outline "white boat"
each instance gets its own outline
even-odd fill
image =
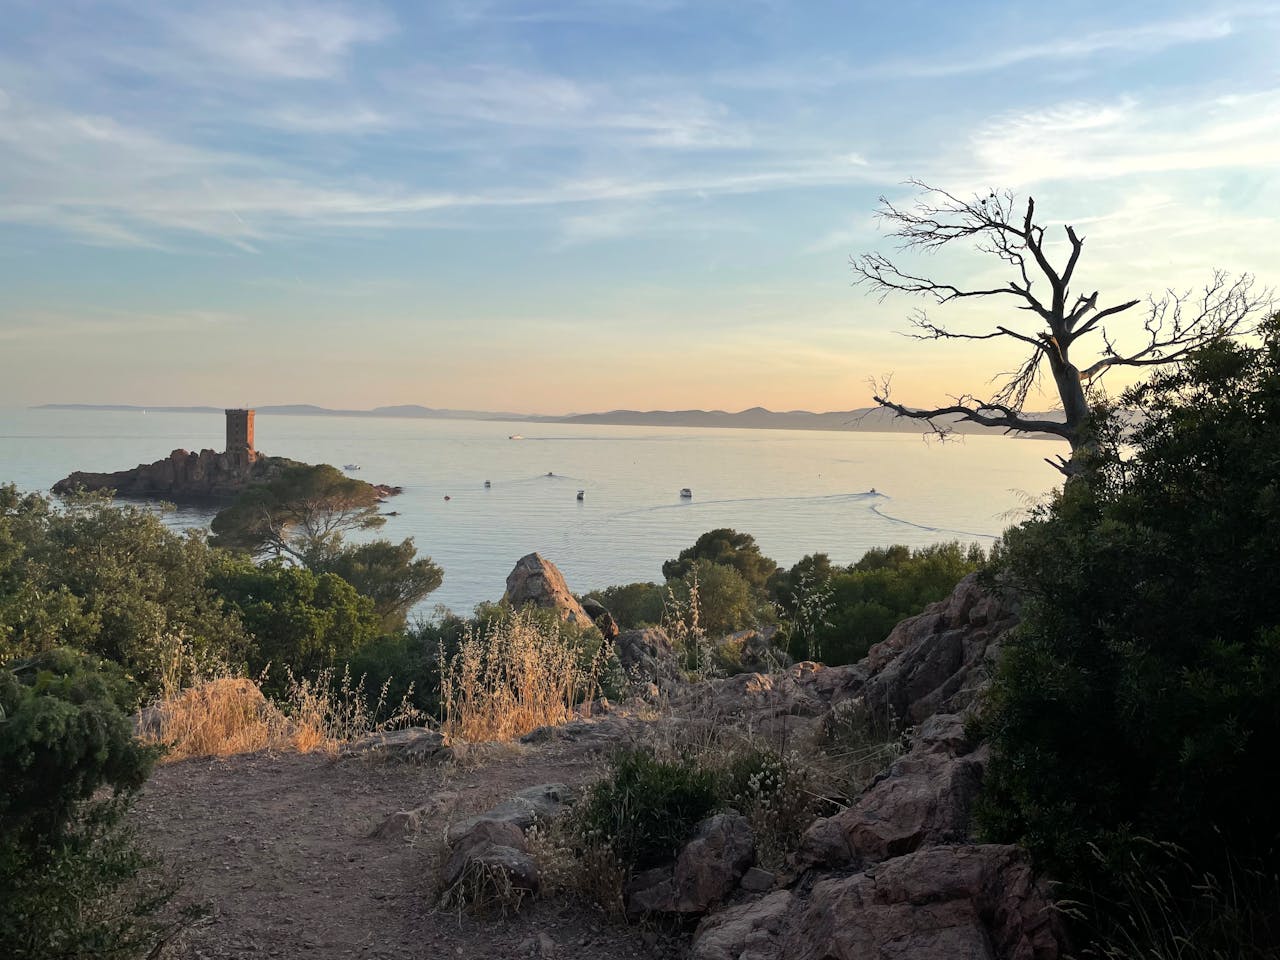
[[[692,492],[690,488],[681,488],[679,496],[684,499],[688,499],[692,498]]]
[[[343,469],[352,472],[361,470],[361,466],[358,464],[345,464]]]
[[[521,435],[517,434],[509,435],[509,440],[522,440],[525,438]]]

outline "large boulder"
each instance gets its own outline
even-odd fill
[[[663,628],[654,626],[622,631],[614,640],[615,650],[620,664],[632,680],[638,682],[654,682],[664,686],[680,678],[681,672],[673,642]]]
[[[1064,941],[1061,921],[1043,885],[1036,882],[1024,853],[1011,845],[936,846],[886,862],[870,871],[818,880],[806,898],[790,891],[777,891],[762,899],[732,907],[702,921],[691,951],[695,960],[864,960],[869,957],[919,960],[1059,960]]]
[[[914,743],[912,751],[895,762],[853,805],[831,817],[817,820],[804,834],[796,860],[797,868],[857,868],[907,854],[926,846],[965,842],[970,834],[970,807],[980,788],[985,751],[969,752],[961,718],[952,715],[932,717]]]
[[[641,873],[629,886],[627,892],[627,913],[633,917],[656,913],[701,914],[725,900],[737,887],[744,874],[755,863],[755,847],[750,828],[745,818],[737,814],[728,813],[712,816],[700,824],[694,837],[681,849],[674,866],[660,867]]]
[[[478,871],[489,880],[501,875],[513,889],[536,892],[539,885],[539,870],[528,849],[525,834],[535,823],[550,820],[564,810],[571,799],[571,790],[563,784],[554,783],[530,787],[484,812],[450,825],[445,834],[449,853],[440,879],[446,888],[456,884],[470,873]]]
[[[592,618],[570,591],[563,576],[555,565],[535,552],[521,558],[507,578],[504,600],[517,609],[528,604],[543,609],[554,610],[561,621],[582,628],[594,626]]]
[[[1002,635],[1018,623],[1018,607],[1010,598],[988,591],[978,584],[977,573],[962,579],[949,597],[929,606],[922,614],[900,622],[885,640],[872,647],[863,663],[869,678],[862,692],[871,716],[886,718],[887,722],[914,726],[935,713],[958,713],[968,706],[988,679]]]

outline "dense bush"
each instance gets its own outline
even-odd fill
[[[670,582],[668,588],[676,607],[684,608],[696,601],[698,622],[702,631],[711,638],[756,625],[765,615],[749,584],[734,567],[713,563],[703,558],[692,562],[688,572],[683,579]]]
[[[661,624],[667,599],[667,587],[651,582],[635,582],[593,591],[585,595],[585,599],[595,600],[608,610],[621,629],[630,629]]]
[[[696,825],[715,809],[719,797],[715,774],[689,759],[663,760],[644,748],[620,751],[611,760],[608,775],[593,787],[574,811],[583,836],[607,844],[623,865],[631,869],[645,869],[671,860],[690,837]]]
[[[349,583],[362,595],[372,600],[383,630],[394,631],[404,628],[409,611],[443,582],[443,570],[428,557],[417,557],[413,538],[407,538],[398,545],[383,539],[355,545],[343,545],[314,561],[310,568],[317,573],[333,573]]]
[[[250,671],[255,674],[274,664],[270,686],[277,690],[284,682],[284,667],[300,676],[316,676],[322,669],[344,663],[379,635],[381,621],[370,598],[360,595],[350,584],[332,572],[318,575],[304,568],[274,561],[257,566],[246,560],[226,560],[211,582],[226,604],[233,608],[256,640],[247,655]]]
[[[1132,439],[1132,459],[1104,461],[1094,475],[1068,483],[1063,493],[1005,536],[998,568],[1025,596],[1024,619],[999,671],[981,726],[996,747],[979,815],[986,836],[1024,844],[1051,877],[1107,895],[1120,865],[1144,853],[1135,838],[1179,845],[1197,874],[1228,876],[1244,861],[1273,873],[1280,864],[1280,822],[1276,816],[1280,769],[1275,760],[1280,734],[1280,406],[1280,328],[1271,323],[1262,348],[1220,344],[1131,392],[1125,399],[1146,412]]]
[[[813,656],[830,665],[857,662],[875,644],[883,640],[898,622],[921,612],[927,604],[946,598],[960,579],[984,566],[985,558],[981,547],[954,542],[913,549],[901,545],[873,549],[849,567],[833,568],[825,554],[809,555],[773,581],[778,604],[789,624],[789,653],[799,660]],[[819,597],[821,610],[805,612],[806,602]]]
[[[684,550],[675,558],[664,563],[661,571],[668,581],[686,579],[699,561],[734,568],[753,591],[762,596],[770,580],[778,570],[777,564],[763,555],[752,536],[726,528],[720,528],[703,533],[694,545]]]
[[[161,675],[171,666],[173,647],[181,643],[193,664],[240,660],[250,641],[236,616],[227,611],[207,582],[219,559],[196,533],[181,534],[168,529],[154,513],[137,507],[115,505],[101,495],[72,499],[62,508],[38,494],[19,494],[13,485],[0,486],[0,660],[43,652],[61,645],[74,646],[124,666],[146,692],[157,689]]]
[[[145,781],[155,755],[133,739],[128,710],[136,697],[117,668],[76,652],[58,648],[0,669],[0,939],[6,956],[21,958],[139,956],[157,932],[148,917],[165,894],[139,885],[138,874],[148,864],[122,823],[129,795]]]

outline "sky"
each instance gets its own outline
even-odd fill
[[[850,409],[870,403],[869,380],[892,373],[896,400],[927,405],[983,389],[1019,358],[998,345],[921,343],[901,336],[916,301],[875,298],[851,283],[850,255],[894,248],[874,215],[879,197],[908,202],[914,177],[962,195],[1006,188],[1031,197],[1055,237],[1067,222],[1087,236],[1080,283],[1110,302],[1203,284],[1214,268],[1280,277],[1280,3],[782,2],[778,0],[426,0],[419,2],[0,0],[0,405],[70,402],[227,405],[308,402],[344,408],[399,404],[551,414],[616,409]],[[1007,280],[987,256],[949,249],[922,266],[959,283]],[[1001,301],[930,312],[961,328],[1026,321]]]

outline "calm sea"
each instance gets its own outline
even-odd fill
[[[870,547],[901,543],[916,546],[956,539],[987,544],[1055,484],[1057,475],[1041,458],[1059,451],[1053,442],[981,436],[944,444],[924,442],[918,434],[860,434],[812,431],[722,430],[259,415],[256,446],[263,451],[304,461],[362,465],[358,477],[405,487],[386,509],[398,511],[378,534],[398,540],[409,536],[446,571],[444,583],[423,608],[443,604],[460,613],[502,594],[506,575],[519,557],[536,550],[557,564],[575,592],[636,580],[661,580],[661,564],[710,528],[729,527],[753,534],[767,555],[787,566],[809,553],[826,552],[837,562],[855,561]],[[0,481],[39,491],[76,469],[109,471],[159,459],[175,448],[223,448],[224,428],[221,415],[13,410],[0,412]],[[168,520],[181,525],[206,525],[211,514],[186,508]],[[692,489],[692,500],[678,496],[683,487]]]

